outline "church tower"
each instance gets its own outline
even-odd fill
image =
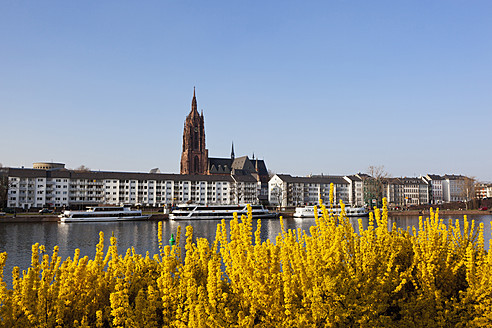
[[[183,138],[183,145],[181,159],[181,163],[180,174],[207,174],[208,151],[205,147],[205,135],[203,111],[200,116],[197,107],[197,103],[194,88],[194,92],[192,102],[191,111],[186,118],[184,125]]]

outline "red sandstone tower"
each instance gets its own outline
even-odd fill
[[[183,146],[181,158],[181,163],[180,174],[207,174],[208,151],[205,147],[205,135],[203,111],[199,115],[197,108],[197,103],[194,88],[194,92],[192,102],[191,111],[186,118],[184,125],[183,140]]]

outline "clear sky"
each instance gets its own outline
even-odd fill
[[[274,172],[296,175],[321,174],[343,175],[366,171],[369,165],[383,165],[392,176],[416,176],[427,173],[468,175],[492,182],[492,1],[449,0],[437,1],[163,1],[29,1],[5,0],[0,2],[0,161],[4,166],[27,167],[38,161],[63,162],[69,169],[84,165],[93,170],[146,172],[155,167],[166,173],[178,173],[184,120],[190,110],[193,91],[195,85],[199,110],[204,110],[207,148],[211,157],[228,157],[233,140],[237,156],[256,154]]]

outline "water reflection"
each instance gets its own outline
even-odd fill
[[[39,223],[0,223],[0,252],[8,252],[8,257],[5,269],[6,282],[10,280],[10,274],[14,265],[20,266],[21,270],[29,267],[31,259],[31,248],[34,243],[44,244],[50,255],[55,244],[59,246],[59,255],[64,259],[73,256],[75,248],[79,248],[82,256],[94,257],[96,244],[99,240],[99,232],[103,231],[105,235],[105,250],[107,249],[112,233],[116,237],[119,253],[124,254],[128,248],[133,246],[136,252],[143,255],[148,251],[150,256],[159,253],[157,236],[158,222],[154,221],[129,221],[125,222],[85,223],[67,223],[63,224],[51,222]],[[173,233],[176,237],[177,226],[182,225],[181,245],[185,244],[185,226],[190,225],[194,228],[194,238],[206,238],[210,243],[215,240],[217,225],[221,221],[211,220],[203,220],[199,221],[163,221],[163,237],[165,245]],[[274,243],[281,230],[280,221],[276,219],[262,219],[260,236],[262,241],[269,240]],[[284,228],[304,231],[309,235],[309,228],[315,224],[314,218],[297,219],[293,218],[284,218]],[[394,223],[397,228],[405,229],[414,226],[418,229],[419,220],[417,216],[390,217],[388,224],[390,230]],[[485,245],[488,248],[491,237],[491,225],[492,215],[469,215],[469,220],[475,220],[477,228],[479,223],[484,222]],[[350,218],[350,222],[354,227],[354,231],[359,232],[359,218]],[[458,217],[440,214],[440,218],[447,224],[449,218],[455,219]],[[363,228],[367,230],[368,218],[360,218]],[[253,221],[253,231],[256,231],[256,221]],[[225,221],[229,229],[230,220]],[[462,227],[463,217],[459,218]]]

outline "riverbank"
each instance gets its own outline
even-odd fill
[[[492,210],[481,211],[483,210],[443,210],[439,209],[439,214],[444,215],[456,215],[457,217],[461,217],[464,215],[488,215],[492,214]],[[391,211],[391,210],[387,212],[390,217],[413,216],[422,216],[426,217],[430,216],[430,210],[397,210]],[[280,211],[279,215],[285,218],[292,218],[295,211]]]
[[[56,215],[29,214],[19,214],[17,215],[10,215],[0,216],[0,223],[29,223],[50,222],[58,222],[59,220],[58,216]],[[169,215],[160,213],[158,214],[152,214],[148,220],[156,221],[163,220],[167,220]]]
[[[49,215],[27,214],[21,214],[16,216],[10,215],[0,216],[0,223],[28,223],[51,222],[58,222],[59,220],[58,215]],[[464,215],[488,215],[492,214],[491,210],[484,211],[480,210],[441,210],[438,212],[442,215],[455,215],[460,218]],[[429,210],[408,210],[404,211],[388,211],[389,217],[414,216],[419,216],[428,217],[430,214]],[[148,220],[155,221],[168,220],[169,216],[168,214],[156,213],[152,214]],[[294,213],[293,211],[283,211],[278,214],[286,218],[292,218]]]
[[[464,215],[488,215],[492,214],[492,211],[488,210],[485,211],[481,210],[441,210],[440,208],[439,213],[441,215],[456,215],[461,217]],[[404,211],[389,211],[388,213],[390,217],[399,216],[422,216],[427,217],[431,214],[429,210],[406,210]]]

